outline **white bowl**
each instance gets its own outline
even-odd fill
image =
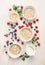
[[[24,8],[22,15],[25,19],[31,21],[35,19],[36,17],[36,9],[32,6],[28,6]],[[26,18],[24,15],[25,8],[26,10],[27,8],[31,8],[35,10],[34,11],[35,13],[33,18]]]
[[[19,18],[19,16],[17,12],[15,11],[11,11],[13,12],[10,12],[9,16],[9,20],[11,23],[15,23],[18,22]],[[18,17],[16,21],[14,21],[10,19],[10,15],[13,14],[13,13],[17,15]]]
[[[35,56],[35,52],[36,52],[34,45],[30,44],[27,44],[26,47],[26,51],[27,55],[31,56]]]
[[[12,58],[14,59],[19,57],[20,56],[22,52],[22,48],[20,44],[16,43],[13,44],[8,47],[8,55]],[[16,45],[15,44],[19,46],[21,48],[21,52],[19,54],[15,55],[10,52],[10,50],[9,50],[12,45]]]
[[[25,27],[19,30],[19,36],[22,41],[26,42],[31,41],[31,40],[33,37],[33,32],[30,27]],[[32,36],[28,39],[24,39],[20,33],[24,28],[30,29],[32,32]]]

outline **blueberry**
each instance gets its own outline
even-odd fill
[[[21,39],[17,39],[18,43],[20,40]]]
[[[10,45],[13,44],[11,41]]]
[[[16,28],[14,31],[15,32],[17,32]]]
[[[15,24],[18,25],[18,23]]]
[[[23,24],[25,24],[25,21],[23,21]]]
[[[9,43],[9,41],[6,41],[6,43]]]

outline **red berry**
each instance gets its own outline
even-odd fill
[[[20,29],[23,27],[19,26],[17,27]]]
[[[23,9],[23,6],[21,6],[21,9]]]
[[[39,40],[39,37],[37,37],[37,40]]]
[[[20,20],[23,20],[22,16],[21,18],[20,16]]]
[[[34,35],[35,36],[37,36],[36,32]]]
[[[36,30],[38,27],[39,26],[35,26]]]
[[[35,24],[36,22],[34,19],[33,23]]]
[[[24,42],[21,42],[21,44],[24,44]]]
[[[33,24],[29,22],[28,25],[32,25]]]
[[[7,37],[8,37],[8,34],[3,35]]]
[[[36,21],[39,21],[39,19],[36,19]]]
[[[7,25],[10,25],[10,22],[7,22]]]
[[[26,24],[26,28],[27,27],[30,25]]]
[[[17,36],[14,36],[14,39],[17,39]]]
[[[36,30],[36,33],[40,32],[38,31],[40,30]]]
[[[40,43],[38,43],[38,46],[40,46]]]
[[[12,11],[11,7],[9,10],[10,11]]]
[[[24,26],[25,25],[20,26],[23,28]]]

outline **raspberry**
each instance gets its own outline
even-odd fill
[[[39,40],[39,37],[37,37],[37,40]]]
[[[17,36],[14,36],[14,39],[17,39]]]
[[[40,30],[36,30],[36,33],[40,32],[38,31]]]
[[[19,26],[17,27],[20,29],[23,27]]]
[[[10,25],[10,22],[7,22],[7,25]]]
[[[8,37],[8,34],[3,35],[7,37]]]
[[[9,10],[10,11],[12,11],[11,7]]]
[[[22,16],[21,18],[20,16],[20,20],[23,20]]]
[[[37,36],[36,32],[34,35],[35,36]]]
[[[29,22],[28,25],[32,25],[33,24]]]
[[[35,24],[36,22],[34,19],[33,23]]]
[[[26,24],[26,28],[27,27],[30,25]]]
[[[38,46],[40,46],[40,43],[38,43]]]
[[[23,9],[23,6],[21,6],[21,9]]]
[[[35,26],[36,30],[38,27],[39,26]]]
[[[39,19],[36,19],[36,21],[39,21]]]
[[[24,43],[25,42],[21,42],[22,46]]]

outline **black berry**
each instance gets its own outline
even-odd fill
[[[17,39],[18,43],[20,40],[21,39]]]
[[[18,25],[18,23],[15,24]]]
[[[25,24],[25,21],[23,21],[23,24]]]

